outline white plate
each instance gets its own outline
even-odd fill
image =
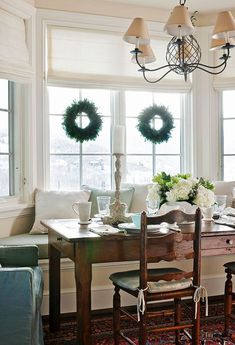
[[[137,228],[134,223],[121,223],[117,226],[121,229],[131,230],[131,231],[136,233],[140,232],[140,229]],[[160,229],[160,225],[148,225],[147,229],[148,229],[149,232],[156,232],[156,230]]]

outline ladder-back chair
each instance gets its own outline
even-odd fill
[[[148,332],[175,331],[175,344],[181,344],[180,340],[183,333],[192,339],[192,344],[198,345],[200,340],[200,293],[205,293],[205,289],[200,286],[201,266],[201,213],[199,207],[194,214],[187,214],[179,210],[174,210],[164,215],[148,217],[144,211],[141,215],[140,244],[140,253],[139,270],[113,273],[110,277],[115,287],[113,302],[113,315],[114,341],[115,345],[119,344],[121,338],[131,345],[135,344],[127,334],[120,327],[121,313],[137,322],[139,331],[138,338],[138,345],[144,345],[148,344]],[[184,225],[185,231],[176,232],[174,229],[165,234],[149,232],[147,230],[148,225],[153,225],[162,224],[163,221],[169,224],[177,223],[179,225],[184,222],[191,222],[187,230]],[[169,261],[186,260],[191,260],[190,271],[184,271],[175,267],[165,268],[149,268],[149,263],[157,263],[158,267],[160,261]],[[129,310],[121,306],[120,299],[120,289],[137,298],[137,316],[133,315]],[[181,320],[181,306],[183,298],[191,298],[190,317],[186,320]],[[173,300],[173,309],[165,312],[151,302],[166,301]],[[157,316],[174,315],[172,325],[160,323],[157,323]],[[149,327],[149,320],[156,316],[156,320]],[[189,305],[187,302],[187,310]]]

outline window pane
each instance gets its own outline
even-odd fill
[[[226,118],[231,117],[235,117],[234,101],[235,97],[235,90],[226,90],[228,91],[223,91],[223,117]]]
[[[180,118],[180,107],[181,95],[176,93],[155,93],[154,96],[154,103],[158,105],[158,106],[163,105],[168,108],[169,112],[171,112],[172,116],[178,118]]]
[[[164,171],[165,172],[168,174],[175,174],[180,173],[181,169],[180,168],[180,157],[178,156],[157,156],[156,159],[156,173]]]
[[[72,104],[73,100],[79,100],[79,89],[75,88],[71,88],[53,87],[48,87],[49,97],[49,113],[52,114],[64,114],[66,108]]]
[[[224,159],[224,180],[227,181],[234,181],[235,179],[235,156],[225,156]]]
[[[103,116],[102,121],[103,119],[102,129],[99,133],[97,138],[94,140],[90,140],[83,143],[83,153],[110,153],[111,151],[110,138],[110,130],[111,122],[110,118],[104,118]],[[89,122],[88,118],[86,117],[82,117],[82,120],[83,128],[87,126]]]
[[[9,140],[8,119],[8,112],[6,112],[0,111],[0,152],[3,153],[8,153],[9,151]]]
[[[126,156],[126,181],[124,182],[133,183],[139,183],[139,184],[152,182],[151,181],[153,176],[152,163],[152,156],[141,156],[135,155],[137,156]]]
[[[0,79],[0,109],[8,109],[8,80],[6,80]]]
[[[224,153],[227,154],[235,154],[235,142],[234,138],[235,130],[235,120],[224,120],[224,131],[223,135],[224,141]]]
[[[143,136],[141,134],[136,128],[137,124],[137,119],[133,119],[129,118],[126,121],[127,130],[126,131],[126,150],[127,154],[134,153],[132,154],[142,153],[146,154],[152,152],[152,146],[151,142],[145,140]]]
[[[53,153],[79,153],[80,149],[80,145],[74,140],[76,139],[70,139],[66,134],[62,126],[62,122],[63,118],[62,116],[55,115],[51,115],[50,118],[50,152]]]
[[[79,175],[80,177],[79,156],[77,155],[50,155],[50,188],[56,190],[78,190],[80,185],[80,180]]]
[[[126,93],[125,91],[126,103],[126,116],[136,117],[139,116],[140,112],[146,108],[147,107],[152,105],[152,93],[148,92],[141,92],[131,91],[127,91]]]
[[[99,109],[97,109],[99,114],[102,115],[110,116],[111,112],[110,109],[110,91],[108,90],[96,90],[84,89],[86,90],[82,90],[82,97],[83,99],[86,98],[90,101],[94,102],[95,106]]]
[[[1,196],[5,196],[9,195],[9,156],[2,156],[0,155],[0,193]]]
[[[180,154],[180,120],[174,120],[174,127],[175,127],[172,131],[172,135],[168,141],[160,144],[157,144],[155,147],[157,155],[158,154]],[[160,128],[162,126],[162,122],[161,120],[157,120],[155,121],[156,125],[156,129]]]
[[[83,172],[83,184],[94,187],[105,189],[110,189],[111,185],[111,157],[109,156],[101,156],[95,155],[93,156],[83,156],[83,166],[82,164]]]

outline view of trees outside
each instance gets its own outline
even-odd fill
[[[227,90],[222,92],[222,129],[223,127],[222,136],[222,175],[225,180],[230,181],[234,180],[235,162],[235,142],[234,138],[235,128],[235,115],[234,108],[235,90]]]
[[[0,96],[1,94],[0,101],[0,177],[1,175],[0,182],[0,196],[8,196],[9,194],[9,137],[9,120],[8,97],[8,81],[6,80],[0,79]]]

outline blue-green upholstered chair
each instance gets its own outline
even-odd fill
[[[0,345],[44,345],[43,337],[42,324],[40,310],[43,293],[43,277],[42,272],[38,264],[38,250],[37,246],[0,246],[0,330]]]

